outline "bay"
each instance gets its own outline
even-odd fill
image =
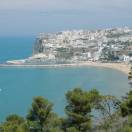
[[[7,115],[15,113],[23,116],[27,116],[26,115],[31,106],[32,101],[33,97],[38,96],[42,96],[46,98],[54,104],[53,110],[59,115],[64,116],[64,108],[66,104],[65,94],[68,90],[72,90],[73,88],[80,87],[85,90],[89,90],[95,88],[99,90],[103,94],[108,94],[113,95],[120,98],[126,94],[130,89],[128,82],[127,75],[119,71],[112,69],[97,67],[99,68],[93,67],[85,67],[49,68],[18,68],[0,68],[0,121],[3,121]],[[13,37],[13,38],[8,37],[6,38],[0,38],[0,62],[4,62],[9,59],[19,59],[29,57],[32,53],[32,48],[34,41],[33,37],[21,37],[17,38]]]

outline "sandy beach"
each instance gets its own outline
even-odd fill
[[[108,63],[94,62],[78,62],[80,63],[66,64],[60,64],[46,65],[32,65],[18,64],[11,64],[13,65],[9,64],[0,64],[0,67],[35,67],[35,68],[39,67],[37,68],[42,67],[40,68],[45,67],[51,67],[49,68],[54,67],[80,67],[84,66],[97,67],[102,67],[114,69],[122,72],[126,74],[128,74],[130,69],[130,65],[123,63]]]

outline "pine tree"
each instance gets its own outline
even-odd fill
[[[76,88],[72,91],[67,92],[66,96],[67,102],[67,106],[65,107],[65,111],[67,115],[66,126],[67,128],[71,128],[71,127],[81,132],[84,132],[90,129],[91,127],[92,122],[91,119],[91,114],[92,108],[93,108],[95,104],[98,99],[99,95],[98,91],[94,90],[89,91],[91,92],[83,91],[83,90],[79,88]]]

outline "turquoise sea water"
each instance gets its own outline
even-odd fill
[[[18,59],[25,58],[32,54],[32,47],[35,41],[35,37],[33,36],[28,36],[26,37],[0,37],[0,63],[2,63],[6,61],[7,60]]]
[[[105,68],[81,67],[74,67],[70,68],[0,68],[0,121],[4,120],[7,115],[14,113],[20,114],[25,116],[31,105],[32,99],[35,96],[44,96],[50,101],[54,103],[54,111],[60,115],[64,115],[64,107],[66,103],[65,97],[65,93],[69,90],[76,87],[81,87],[85,89],[85,90],[89,90],[93,88],[97,88],[101,92],[104,94],[110,94],[119,97],[123,96],[130,89],[127,78],[127,75],[115,70]],[[24,58],[28,56],[32,53],[32,44],[34,40],[31,36],[26,38],[0,38],[0,62],[3,62],[8,59],[12,59]]]

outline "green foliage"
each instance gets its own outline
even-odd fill
[[[119,101],[116,97],[108,95],[104,96],[101,96],[100,100],[96,106],[96,110],[97,108],[102,114],[103,115],[106,117],[108,117],[112,118],[113,112],[115,112],[119,107],[120,102]]]
[[[15,114],[11,115],[7,117],[5,122],[0,125],[0,132],[29,132],[25,130],[27,129],[26,128],[24,124],[25,122],[23,118]]]
[[[113,96],[107,95],[106,96],[102,96],[100,97],[100,101],[96,104],[96,108],[94,109],[98,112],[98,116],[95,118],[99,119],[100,123],[99,127],[104,130],[106,131],[110,129],[115,121],[115,123],[117,122],[119,117],[118,114],[117,110],[119,109],[119,105],[120,103],[118,99]]]
[[[121,105],[121,113],[123,117],[127,116],[129,113],[129,109],[126,102],[123,102]]]
[[[119,131],[122,132],[132,132],[132,115],[129,115],[128,118],[128,122],[123,126],[125,127],[121,127],[123,128]]]
[[[131,115],[132,113],[132,91],[130,90],[126,97],[124,99],[121,104],[121,113],[123,117],[126,116]],[[128,75],[128,78],[131,82],[132,79],[132,66]],[[132,85],[132,83],[129,84]]]
[[[132,132],[132,127],[131,127],[128,125],[127,125],[121,129],[120,132]]]
[[[96,103],[99,96],[99,94],[97,90],[91,90],[90,92],[84,91],[83,90],[79,88],[75,88],[74,90],[70,91],[67,92],[66,96],[67,102],[67,106],[65,107],[65,111],[68,117],[67,118],[67,127],[74,127],[79,131],[85,132],[86,131],[91,128],[91,112],[93,107],[94,109],[95,101]]]
[[[66,116],[66,118],[59,118],[56,114],[52,112],[52,107],[53,105],[48,100],[44,98],[39,96],[34,98],[32,104],[31,108],[28,113],[26,119],[22,118],[17,115],[11,115],[7,117],[5,122],[1,123],[0,128],[0,132],[83,132],[92,131],[92,127],[93,127],[92,123],[93,119],[94,116],[92,114],[93,110],[96,110],[103,115],[100,116],[102,122],[101,126],[97,126],[97,128],[100,128],[104,130],[109,130],[116,116],[115,115],[117,114],[114,114],[118,108],[119,102],[115,97],[111,96],[106,96],[100,95],[100,93],[95,89],[88,91],[84,91],[84,90],[80,88],[76,88],[72,90],[67,92],[66,95],[67,104],[65,108]],[[127,111],[129,114],[132,110],[127,108],[131,108],[132,92],[129,92],[128,97],[127,95],[126,101],[122,103],[122,112],[124,108],[125,113]],[[131,126],[132,122],[128,124],[131,124],[128,126]],[[123,103],[124,103],[124,107],[123,108]]]
[[[78,130],[74,127],[69,127],[71,128],[67,128],[66,131],[69,132],[79,132],[79,130]]]
[[[16,124],[20,124],[24,122],[24,119],[21,117],[15,114],[11,115],[6,118],[6,121],[12,123]]]
[[[131,67],[128,77],[129,81],[130,80],[132,79],[132,67]]]
[[[62,129],[58,128],[51,128],[49,132],[64,132]]]
[[[123,118],[127,118],[127,119],[124,126],[121,128],[120,132],[132,132],[132,90],[130,90],[128,94],[127,93],[126,97],[124,97],[122,101],[120,106],[121,114]],[[132,67],[131,67],[128,77],[128,78],[131,82],[132,78]],[[132,85],[132,83],[129,84]]]
[[[49,118],[51,118],[52,112],[52,104],[47,100],[42,97],[38,96],[37,98],[36,96],[33,100],[32,107],[27,116],[28,123],[31,129],[40,131],[44,131],[44,129],[47,130],[48,128],[47,126]]]
[[[122,116],[124,116],[131,115],[132,113],[132,91],[130,91],[127,95],[127,96],[123,102],[122,102],[121,106],[121,110]]]

